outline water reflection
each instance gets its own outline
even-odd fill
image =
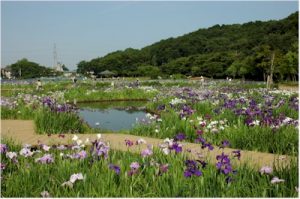
[[[112,102],[82,103],[78,104],[79,109],[79,114],[91,127],[110,130],[117,131],[122,130],[126,130],[131,129],[136,122],[136,118],[145,118],[146,113],[145,108],[146,102],[142,101],[119,101],[117,102]]]

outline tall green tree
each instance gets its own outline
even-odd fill
[[[41,66],[37,63],[29,61],[25,58],[23,58],[15,63],[10,65],[12,71],[12,75],[17,78],[24,79],[29,78],[33,78],[45,76],[52,76],[54,75],[54,71],[52,69]]]

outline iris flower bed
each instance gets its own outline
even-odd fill
[[[32,119],[35,121],[36,129],[36,133],[42,134],[45,133],[49,134],[66,133],[82,133],[87,132],[88,128],[84,121],[80,119],[76,112],[76,108],[66,103],[59,103],[56,99],[48,97],[42,97],[34,95],[27,95],[20,95],[12,100],[11,99],[2,97],[1,100],[1,119]]]
[[[179,133],[184,133],[186,142],[194,142],[200,135],[214,145],[218,145],[223,140],[229,140],[233,148],[252,150],[275,153],[298,155],[298,106],[299,100],[297,94],[275,90],[268,90],[261,88],[264,84],[248,83],[242,84],[238,82],[206,82],[202,85],[196,82],[180,81],[167,81],[159,83],[148,82],[142,83],[149,86],[142,86],[138,88],[132,88],[125,85],[113,87],[106,82],[98,82],[94,84],[90,82],[81,82],[75,87],[68,83],[49,83],[45,85],[45,91],[40,93],[28,94],[20,92],[17,96],[9,98],[1,96],[1,119],[35,119],[38,133],[80,133],[93,131],[76,115],[76,106],[70,112],[67,104],[79,101],[85,101],[121,99],[148,99],[147,110],[157,113],[146,121],[140,121],[134,129],[127,132],[131,134],[161,138],[169,137],[173,138]],[[47,106],[42,102],[46,97],[56,103],[56,108]]]
[[[145,146],[140,153],[113,151],[108,144],[98,136],[95,140],[78,140],[75,135],[73,144],[48,146],[42,143],[37,146],[20,146],[5,139],[1,145],[1,192],[3,197],[298,197],[298,162],[290,162],[290,166],[285,168],[277,168],[272,165],[266,165],[258,170],[249,165],[237,166],[241,155],[239,149],[229,154],[221,153],[216,156],[217,164],[211,164],[204,158],[190,159],[179,142],[197,142],[202,149],[212,150],[216,147],[227,147],[298,156],[298,107],[299,99],[296,93],[262,89],[263,84],[231,82],[207,82],[203,83],[185,81],[147,82],[139,88],[120,86],[113,87],[107,83],[80,82],[75,86],[68,82],[44,84],[44,91],[36,92],[32,85],[10,85],[6,88],[22,88],[26,90],[7,93],[6,97],[1,96],[1,119],[34,119],[38,133],[86,133],[92,131],[77,114],[75,105],[70,105],[74,102],[83,101],[122,99],[148,99],[147,107],[153,114],[148,113],[146,119],[138,120],[138,124],[126,133],[144,136],[162,138],[166,140],[158,147],[147,145],[146,140],[124,140],[124,145],[129,148],[134,145]]]
[[[74,135],[73,144],[66,145],[48,146],[42,143],[37,146],[19,146],[6,139],[1,145],[1,191],[3,197],[298,197],[298,166],[296,162],[292,162],[288,168],[276,168],[271,165],[266,165],[259,170],[253,169],[245,165],[238,167],[234,163],[239,161],[237,156],[222,153],[216,156],[217,161],[216,165],[210,164],[203,158],[195,159],[190,159],[178,149],[174,142],[169,146],[172,150],[166,154],[162,149],[154,149],[150,146],[136,154],[111,150],[108,143],[99,137],[92,141],[89,147],[84,145],[91,141],[81,141]],[[140,139],[135,141],[125,140],[123,145],[132,146],[128,143],[143,145],[147,144],[145,140]]]
[[[298,154],[298,102],[299,100],[296,94],[286,92],[269,91],[262,89],[252,89],[250,90],[238,88],[219,88],[219,90],[203,90],[187,88],[177,88],[177,89],[166,91],[162,97],[162,100],[156,100],[149,106],[160,114],[153,115],[146,121],[141,121],[130,133],[137,135],[156,137],[160,138],[169,137],[174,137],[179,133],[184,133],[186,141],[193,142],[201,135],[215,145],[218,145],[222,140],[227,139],[231,143],[230,147],[244,149],[283,154]]]

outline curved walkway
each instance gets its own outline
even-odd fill
[[[68,144],[72,143],[72,138],[75,134],[63,134],[66,136],[63,138],[58,136],[58,134],[52,134],[52,136],[35,134],[35,130],[34,122],[30,120],[1,120],[1,136],[4,138],[11,138],[17,143],[22,144],[26,144],[37,145],[39,141],[43,143],[48,145],[57,144]],[[284,167],[288,166],[290,161],[292,157],[274,154],[251,151],[241,150],[241,156],[240,161],[234,160],[234,164],[241,164],[246,163],[253,168],[258,169],[264,166],[270,166],[275,165]],[[146,145],[134,145],[128,148],[125,144],[124,140],[127,139],[134,141],[134,142],[140,138],[143,138],[147,143],[157,147],[159,144],[164,143],[162,139],[151,138],[131,135],[125,134],[116,134],[102,134],[103,140],[110,143],[111,149],[117,150],[128,151],[132,152],[137,153],[146,148]],[[208,158],[211,163],[216,163],[216,155],[222,154],[223,150],[225,154],[231,154],[234,149],[229,148],[221,149],[217,147],[212,151],[204,150],[197,144],[191,143],[187,143],[183,142],[183,150],[192,158],[199,158],[199,156],[203,156]],[[88,137],[91,141],[97,138],[95,134],[77,134],[78,137],[84,142]],[[187,152],[188,148],[191,152]]]

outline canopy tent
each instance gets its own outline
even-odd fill
[[[112,76],[116,74],[108,70],[106,70],[104,71],[100,73],[98,73],[102,76]]]

